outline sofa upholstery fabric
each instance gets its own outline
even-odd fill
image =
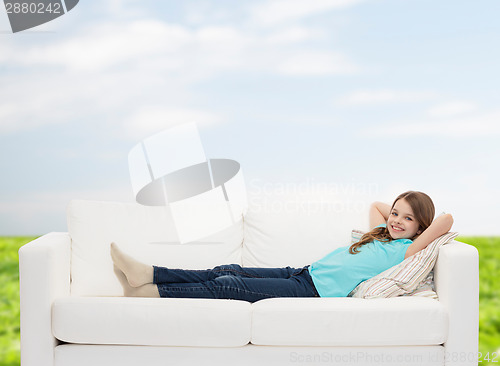
[[[438,345],[446,342],[448,331],[448,319],[445,307],[436,300],[426,298],[398,297],[400,298],[370,300],[350,298],[303,298],[291,299],[287,298],[262,300],[253,305],[252,328],[252,343],[259,345],[289,346],[294,345],[317,346],[348,346],[352,345],[373,346]]]
[[[225,230],[196,242],[179,244],[175,234],[175,227],[167,209],[163,207],[152,207],[131,203],[106,202],[74,200],[68,205],[68,229],[72,240],[71,257],[71,294],[75,296],[123,296],[123,290],[113,271],[113,267],[110,255],[110,242],[116,242],[126,252],[142,262],[162,266],[191,269],[206,269],[222,264],[241,263],[241,247],[243,239],[242,220]]]
[[[250,341],[251,327],[251,304],[245,301],[202,299],[182,299],[98,297],[69,297],[55,300],[52,311],[54,336],[60,340],[72,343],[95,344],[170,346],[235,347],[245,345]]]

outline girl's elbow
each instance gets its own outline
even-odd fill
[[[448,231],[450,230],[454,222],[453,216],[450,214],[448,213],[444,215],[444,219],[446,223],[447,228],[448,226]]]

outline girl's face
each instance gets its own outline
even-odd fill
[[[412,239],[415,235],[420,234],[419,224],[415,218],[411,207],[405,199],[399,199],[395,204],[391,212],[387,221],[387,226],[389,233],[393,239]]]

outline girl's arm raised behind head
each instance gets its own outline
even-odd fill
[[[385,203],[379,202],[375,202],[371,205],[369,214],[370,228],[373,228],[379,225],[386,223],[390,213],[391,206]]]
[[[453,224],[453,218],[451,214],[443,214],[435,219],[432,223],[422,234],[418,236],[408,248],[405,255],[405,259],[415,254],[421,250],[425,248],[433,241],[450,230]]]

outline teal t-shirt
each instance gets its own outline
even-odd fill
[[[383,242],[376,240],[359,248],[359,253],[355,254],[349,254],[349,246],[338,248],[321,259],[311,264],[309,268],[309,273],[318,292],[321,297],[345,297],[360,283],[382,272],[403,261],[407,249],[412,242],[410,239],[399,239],[388,242]]]

